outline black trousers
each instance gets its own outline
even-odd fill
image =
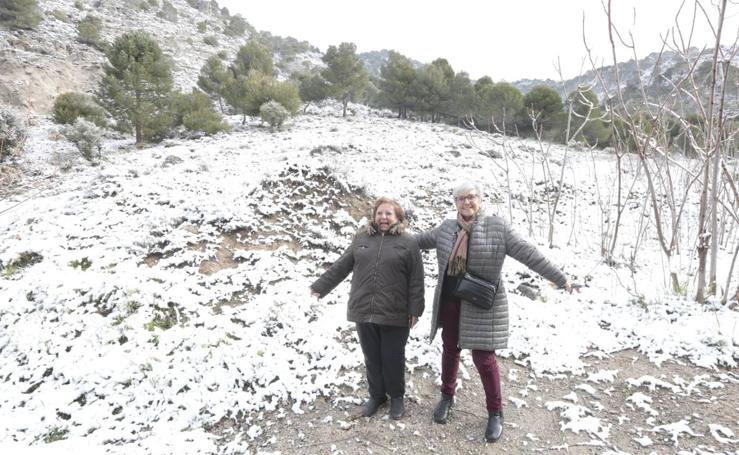
[[[371,323],[356,323],[357,332],[364,356],[370,397],[379,399],[383,399],[388,395],[393,398],[400,398],[404,396],[405,390],[405,347],[409,334],[410,328],[375,324]]]

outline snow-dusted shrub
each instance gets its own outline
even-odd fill
[[[284,122],[290,115],[287,109],[277,102],[273,100],[270,100],[260,106],[259,112],[262,119],[269,124],[272,129],[281,127]]]
[[[101,40],[100,32],[102,28],[102,20],[96,16],[89,14],[82,19],[80,21],[77,26],[78,35],[77,40],[82,43],[91,45],[95,47],[100,48]]]
[[[64,128],[63,133],[70,142],[74,143],[84,158],[92,162],[96,151],[100,157],[102,145],[102,129],[98,127],[94,124],[82,118],[78,118],[73,125],[68,126]]]
[[[157,14],[157,16],[168,21],[173,22],[177,22],[178,18],[178,12],[175,6],[171,2],[167,0],[163,0],[161,4],[161,10]]]
[[[105,126],[106,121],[104,110],[89,96],[85,94],[76,92],[66,92],[59,95],[55,100],[52,110],[52,117],[55,122],[61,124],[72,124],[80,117],[92,122],[99,126]]]
[[[176,94],[172,105],[175,117],[175,125],[182,125],[189,130],[194,131],[201,131],[207,134],[214,134],[218,132],[228,130],[228,125],[223,121],[222,116],[213,110],[212,102],[208,95],[194,88],[190,94]]]
[[[20,122],[12,112],[4,108],[0,108],[0,163],[8,157],[19,147],[22,145],[23,141],[26,136],[26,132],[20,123]]]
[[[3,0],[0,4],[0,24],[6,25],[11,28],[24,29],[34,29],[42,21],[42,16],[38,4],[38,0]]]
[[[208,45],[211,46],[218,46],[218,40],[216,36],[214,35],[208,35],[203,38],[203,42]]]

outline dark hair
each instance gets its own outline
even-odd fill
[[[390,204],[393,208],[398,221],[402,223],[406,218],[404,210],[399,203],[392,199],[385,197],[380,197],[374,202],[372,210],[372,221],[373,223],[378,209],[380,205],[385,204]]]

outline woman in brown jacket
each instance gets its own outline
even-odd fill
[[[432,313],[430,337],[432,341],[438,328],[442,327],[441,398],[434,411],[433,419],[438,423],[446,423],[453,404],[461,349],[471,349],[473,360],[480,376],[485,394],[488,416],[485,437],[488,442],[498,441],[502,433],[503,425],[501,386],[495,351],[506,348],[508,337],[508,304],[504,285],[500,278],[505,257],[510,256],[570,293],[572,288],[567,276],[538,251],[535,246],[526,241],[513,230],[509,222],[498,216],[484,216],[481,211],[483,194],[479,184],[465,181],[454,189],[453,195],[457,210],[456,218],[444,220],[438,227],[417,236],[420,249],[436,249],[439,272]],[[455,297],[453,292],[465,270],[489,282],[499,284],[491,309],[484,309]]]
[[[410,329],[414,326],[424,310],[424,278],[422,261],[417,241],[405,231],[405,213],[398,203],[388,198],[380,198],[374,203],[372,217],[366,228],[357,233],[352,243],[338,260],[310,286],[311,294],[318,298],[325,296],[351,273],[353,274],[346,318],[355,323],[359,340],[364,356],[370,398],[364,404],[362,415],[368,417],[374,415],[382,404],[390,397],[390,416],[394,419],[400,419],[404,415],[405,369],[405,347]]]

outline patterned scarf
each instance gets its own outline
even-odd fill
[[[468,248],[468,242],[470,233],[476,221],[476,217],[466,222],[458,212],[457,217],[457,223],[461,229],[458,233],[456,241],[452,249],[448,264],[447,274],[450,276],[460,276],[466,271],[466,267]]]

